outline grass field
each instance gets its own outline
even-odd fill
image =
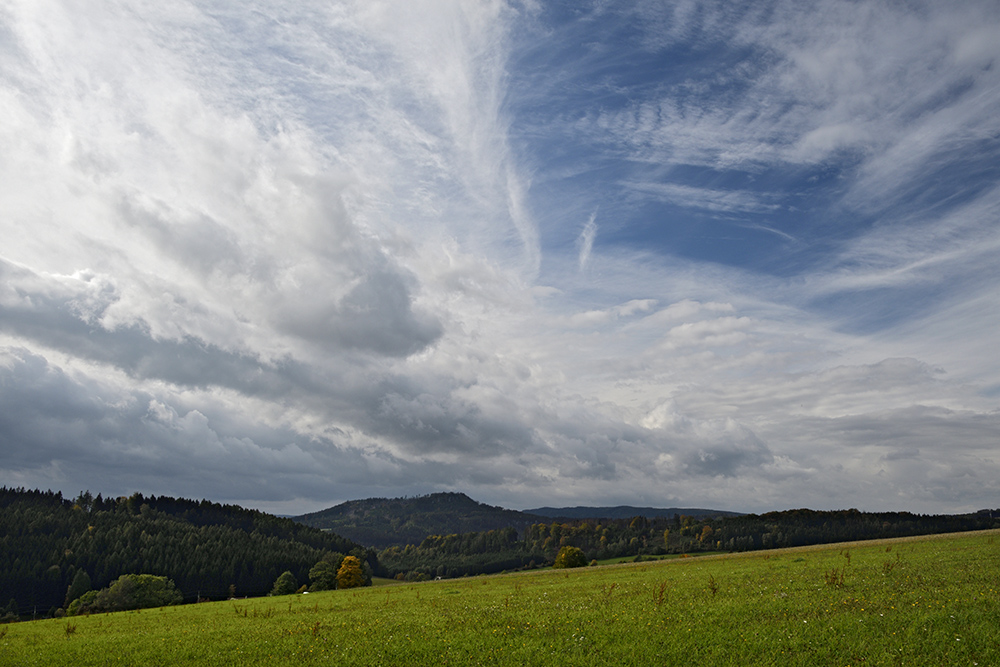
[[[1000,665],[1000,530],[986,532],[562,570],[552,570],[271,598],[220,602],[0,626],[0,665],[440,665],[838,665]]]

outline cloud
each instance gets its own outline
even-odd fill
[[[596,212],[591,215],[580,234],[578,238],[579,252],[578,263],[581,271],[585,268],[591,254],[595,237],[597,232],[596,217]]]
[[[746,211],[772,211],[780,207],[778,205],[765,203],[761,194],[744,191],[731,191],[707,189],[671,183],[632,183],[629,187],[676,205],[687,208],[695,208],[715,212]]]
[[[996,49],[988,38],[999,17],[988,2],[917,11],[871,3],[651,3],[581,6],[572,16],[547,3],[483,2],[214,4],[210,7],[180,0],[120,7],[48,1],[5,5],[0,40],[0,207],[0,482],[117,494],[135,491],[207,497],[295,513],[352,498],[457,490],[506,506],[598,503],[687,504],[760,511],[791,504],[948,511],[977,508],[995,489],[990,447],[996,440],[996,242]]]

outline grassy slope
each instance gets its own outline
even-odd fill
[[[0,665],[151,665],[174,664],[237,665],[328,664],[363,665],[435,664],[558,665],[797,665],[1000,664],[1000,531],[973,533],[590,568],[570,571],[537,571],[508,575],[179,607],[8,625],[0,629]]]

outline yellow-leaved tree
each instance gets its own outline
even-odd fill
[[[366,582],[364,573],[360,560],[354,556],[345,556],[336,575],[337,585],[338,589],[344,589],[364,586]]]
[[[584,552],[579,548],[572,546],[563,546],[560,550],[554,561],[553,568],[572,568],[585,566],[587,563]]]

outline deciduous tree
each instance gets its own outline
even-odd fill
[[[361,563],[358,558],[351,556],[346,556],[342,562],[336,576],[338,589],[344,589],[364,586],[366,582]]]
[[[293,594],[297,590],[298,586],[297,582],[293,574],[289,571],[285,571],[277,578],[271,591],[272,596]]]
[[[579,548],[572,546],[563,546],[560,550],[555,560],[553,567],[558,568],[572,568],[585,566],[587,562],[584,552]]]
[[[338,553],[336,558],[325,558],[316,563],[309,571],[309,578],[311,583],[310,590],[315,591],[332,590],[337,587],[337,579],[338,565],[342,558]]]

